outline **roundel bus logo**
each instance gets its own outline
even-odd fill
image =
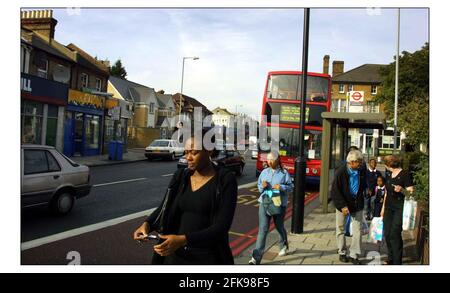
[[[352,99],[355,101],[359,101],[362,97],[362,94],[359,92],[354,92],[352,95]]]

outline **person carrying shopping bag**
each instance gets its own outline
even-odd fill
[[[341,167],[336,171],[331,191],[331,197],[336,208],[336,237],[340,262],[351,262],[357,265],[361,264],[357,256],[361,253],[362,236],[361,229],[361,224],[363,219],[364,199],[364,191],[366,187],[365,173],[360,171],[359,167],[363,160],[362,153],[358,150],[351,150],[347,156],[347,163]],[[351,215],[352,235],[352,242],[349,251],[349,258],[347,252],[345,234],[345,220],[348,215]]]
[[[380,216],[383,218],[384,236],[386,241],[388,252],[388,259],[384,264],[393,265],[401,265],[402,263],[403,242],[402,237],[402,232],[403,210],[406,190],[411,195],[414,191],[412,179],[409,172],[401,168],[400,159],[394,155],[389,155],[385,157],[385,160],[386,169],[389,170],[389,174],[386,178],[386,189],[387,191]]]
[[[273,151],[267,155],[268,167],[262,171],[258,179],[258,188],[261,195],[258,200],[260,204],[259,207],[259,229],[255,248],[252,253],[252,257],[249,263],[253,265],[260,264],[265,250],[266,238],[269,231],[270,221],[272,218],[280,237],[279,245],[280,249],[279,256],[285,256],[288,252],[288,244],[287,233],[284,224],[284,219],[288,202],[288,193],[293,190],[293,183],[287,170],[283,168],[280,162],[280,158],[278,152]]]

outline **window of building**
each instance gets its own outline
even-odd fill
[[[339,109],[339,100],[332,100],[332,110],[330,111],[334,112],[338,112],[339,111],[338,107]]]
[[[43,104],[38,102],[30,101],[23,101],[21,106],[22,106],[21,114],[22,138],[22,143],[37,144],[41,144],[42,125],[43,119]]]
[[[89,148],[93,149],[97,149],[99,146],[100,123],[100,119],[99,116],[89,115],[85,115],[86,125],[86,143],[88,147]]]
[[[339,84],[339,93],[344,93],[345,92],[345,88],[344,84]]]
[[[367,104],[367,112],[372,113],[378,113],[379,111],[379,109],[378,104],[373,101],[368,101]]]
[[[348,92],[353,91],[353,85],[351,84],[348,85],[348,91],[350,91]]]
[[[376,85],[372,85],[371,88],[371,93],[372,95],[376,95],[377,93],[377,86]]]
[[[56,146],[56,139],[58,116],[58,106],[52,105],[48,105],[47,123],[46,136],[46,145]]]
[[[154,112],[154,103],[150,103],[149,113],[153,114]]]
[[[81,73],[81,87],[87,88],[89,83],[89,76],[87,74],[83,73]]]
[[[37,74],[38,76],[43,78],[47,78],[48,66],[48,60],[43,58],[39,58],[36,65],[37,67]]]
[[[98,78],[96,78],[96,90],[100,92],[102,91],[102,80]]]

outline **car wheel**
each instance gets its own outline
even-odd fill
[[[242,165],[239,165],[236,171],[236,174],[239,176],[241,176],[243,172],[244,165],[240,164]]]
[[[73,193],[69,191],[64,191],[62,192],[57,194],[53,199],[51,205],[51,209],[54,214],[59,215],[65,215],[69,213],[72,209],[74,205],[75,201],[75,198]]]
[[[172,162],[173,161],[174,161],[176,157],[175,154],[176,153],[172,153],[170,158]]]

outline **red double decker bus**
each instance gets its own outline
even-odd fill
[[[293,175],[294,171],[295,160],[299,153],[299,148],[298,144],[299,138],[300,105],[302,72],[296,71],[274,71],[268,73],[262,108],[262,115],[265,115],[266,121],[262,120],[261,125],[266,132],[265,136],[260,134],[260,138],[269,142],[273,140],[270,136],[272,127],[279,127],[279,133],[278,142],[273,142],[279,144],[279,151],[282,165]],[[331,76],[326,74],[312,73],[308,73],[306,97],[304,148],[307,161],[306,179],[308,183],[316,184],[320,181],[321,147],[322,121],[321,112],[330,111],[331,103]],[[259,149],[256,167],[257,177],[266,166],[267,151]],[[278,121],[273,117],[278,114]]]

